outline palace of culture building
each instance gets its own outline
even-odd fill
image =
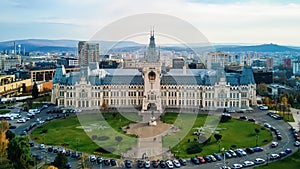
[[[90,62],[88,66],[82,67],[79,72],[66,73],[64,66],[58,66],[53,79],[52,102],[62,107],[86,110],[94,110],[99,109],[104,105],[109,108],[127,108],[134,107],[145,111],[149,109],[161,112],[165,108],[200,108],[206,110],[214,110],[219,108],[246,109],[256,104],[256,86],[251,67],[244,66],[242,73],[225,73],[223,69],[219,68],[215,70],[201,69],[186,69],[185,65],[182,69],[171,69],[167,71],[164,65],[160,60],[160,53],[156,50],[154,33],[152,32],[150,38],[150,43],[141,68],[137,69],[100,69],[98,62]]]

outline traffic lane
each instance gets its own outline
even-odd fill
[[[13,132],[18,135],[19,135],[23,134],[23,132],[26,128],[30,127],[30,125],[34,123],[35,121],[36,123],[36,119],[39,118],[42,120],[44,120],[48,117],[54,115],[49,115],[46,113],[48,110],[55,109],[55,106],[49,106],[49,107],[43,110],[39,113],[35,114],[35,118],[33,118],[24,123],[19,123],[19,125],[17,124],[16,123],[17,127]],[[22,112],[22,117],[25,117],[26,116],[28,112]]]

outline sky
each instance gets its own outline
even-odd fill
[[[242,1],[234,0],[143,0],[0,0],[0,41],[20,39],[65,39],[88,40],[99,30],[112,22],[124,17],[137,14],[148,13],[157,13],[166,14],[177,17],[186,21],[193,25],[206,36],[209,41],[213,43],[274,43],[284,45],[296,45],[300,46],[300,0],[244,0]]]

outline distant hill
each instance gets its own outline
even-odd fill
[[[15,41],[17,45],[21,44],[21,51],[25,48],[27,52],[37,52],[35,51],[44,52],[72,52],[77,53],[77,48],[78,40],[58,40],[36,39],[26,39],[24,40],[17,40]],[[223,44],[214,44],[214,49],[218,51],[231,52],[250,52],[248,51],[257,52],[300,52],[300,47],[290,46],[283,46],[275,44],[250,45],[240,44],[242,45],[234,44],[227,44],[229,45]],[[120,42],[110,41],[100,41],[100,50],[104,51],[104,52],[108,50],[112,52],[130,52],[140,50],[145,50],[147,45],[141,44],[131,41],[124,41]],[[190,52],[191,49],[181,45],[160,45],[161,50],[181,52],[182,51],[186,51]],[[0,51],[7,50],[14,50],[14,41],[5,41],[0,43]],[[212,51],[213,48],[205,47],[195,44],[190,45],[198,51]]]
[[[217,47],[218,52],[219,51],[234,52],[243,52],[247,51],[258,52],[300,52],[300,51],[299,47],[298,49],[294,47],[294,48],[286,46],[282,46],[275,44],[261,44],[263,45],[245,46],[237,46],[229,47],[224,46],[222,47]]]

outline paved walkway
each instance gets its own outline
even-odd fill
[[[298,130],[300,130],[300,110],[298,109],[291,108],[291,112],[293,116],[295,122],[289,122],[290,125],[294,128]]]

